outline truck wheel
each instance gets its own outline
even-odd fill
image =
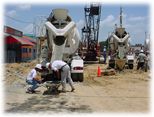
[[[115,64],[114,63],[111,63],[110,62],[109,67],[114,68],[115,68]]]
[[[73,82],[77,82],[78,81],[78,77],[76,73],[71,73],[71,77],[73,81]]]
[[[129,69],[133,69],[133,64],[129,64]]]
[[[84,77],[83,73],[79,73],[78,76],[78,80],[79,82],[83,82],[83,75]]]

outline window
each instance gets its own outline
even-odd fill
[[[27,53],[27,48],[25,48],[25,52]]]
[[[22,48],[22,53],[24,53],[24,48]]]
[[[25,53],[26,52],[26,48],[22,48],[22,52]]]
[[[31,48],[29,48],[29,53],[31,53]]]

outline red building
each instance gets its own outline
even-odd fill
[[[5,62],[11,63],[14,62],[25,62],[30,60],[35,59],[36,55],[36,40],[33,39],[29,37],[23,36],[23,33],[20,31],[10,27],[6,26],[4,28],[4,38],[5,42],[4,40],[5,46]]]

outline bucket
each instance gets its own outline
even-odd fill
[[[68,15],[68,10],[66,9],[54,9],[53,12],[54,18],[57,20],[66,20],[66,19]]]
[[[116,68],[117,68],[121,70],[123,70],[125,65],[126,61],[125,59],[117,59],[115,60]]]

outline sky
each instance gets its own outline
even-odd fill
[[[147,32],[147,37],[150,37],[150,6],[147,4],[101,4],[101,17],[100,26],[99,37],[99,41],[105,41],[107,38],[109,34],[113,32],[115,28],[115,24],[119,25],[119,20],[120,6],[122,6],[123,10],[123,27],[125,27],[127,32],[129,32],[131,39],[131,44],[144,44],[145,38],[145,32]],[[71,17],[76,23],[78,29],[81,35],[81,29],[83,28],[84,24],[85,17],[84,16],[84,7],[88,4],[76,4],[78,5],[72,4],[44,4],[40,5],[34,4],[5,4],[4,7],[4,25],[10,26],[19,30],[23,31],[25,34],[34,33],[33,29],[34,25],[32,24],[39,24],[41,20],[39,20],[43,17],[44,18],[48,17],[52,10],[52,9],[59,8],[63,8],[68,9],[68,12]]]

